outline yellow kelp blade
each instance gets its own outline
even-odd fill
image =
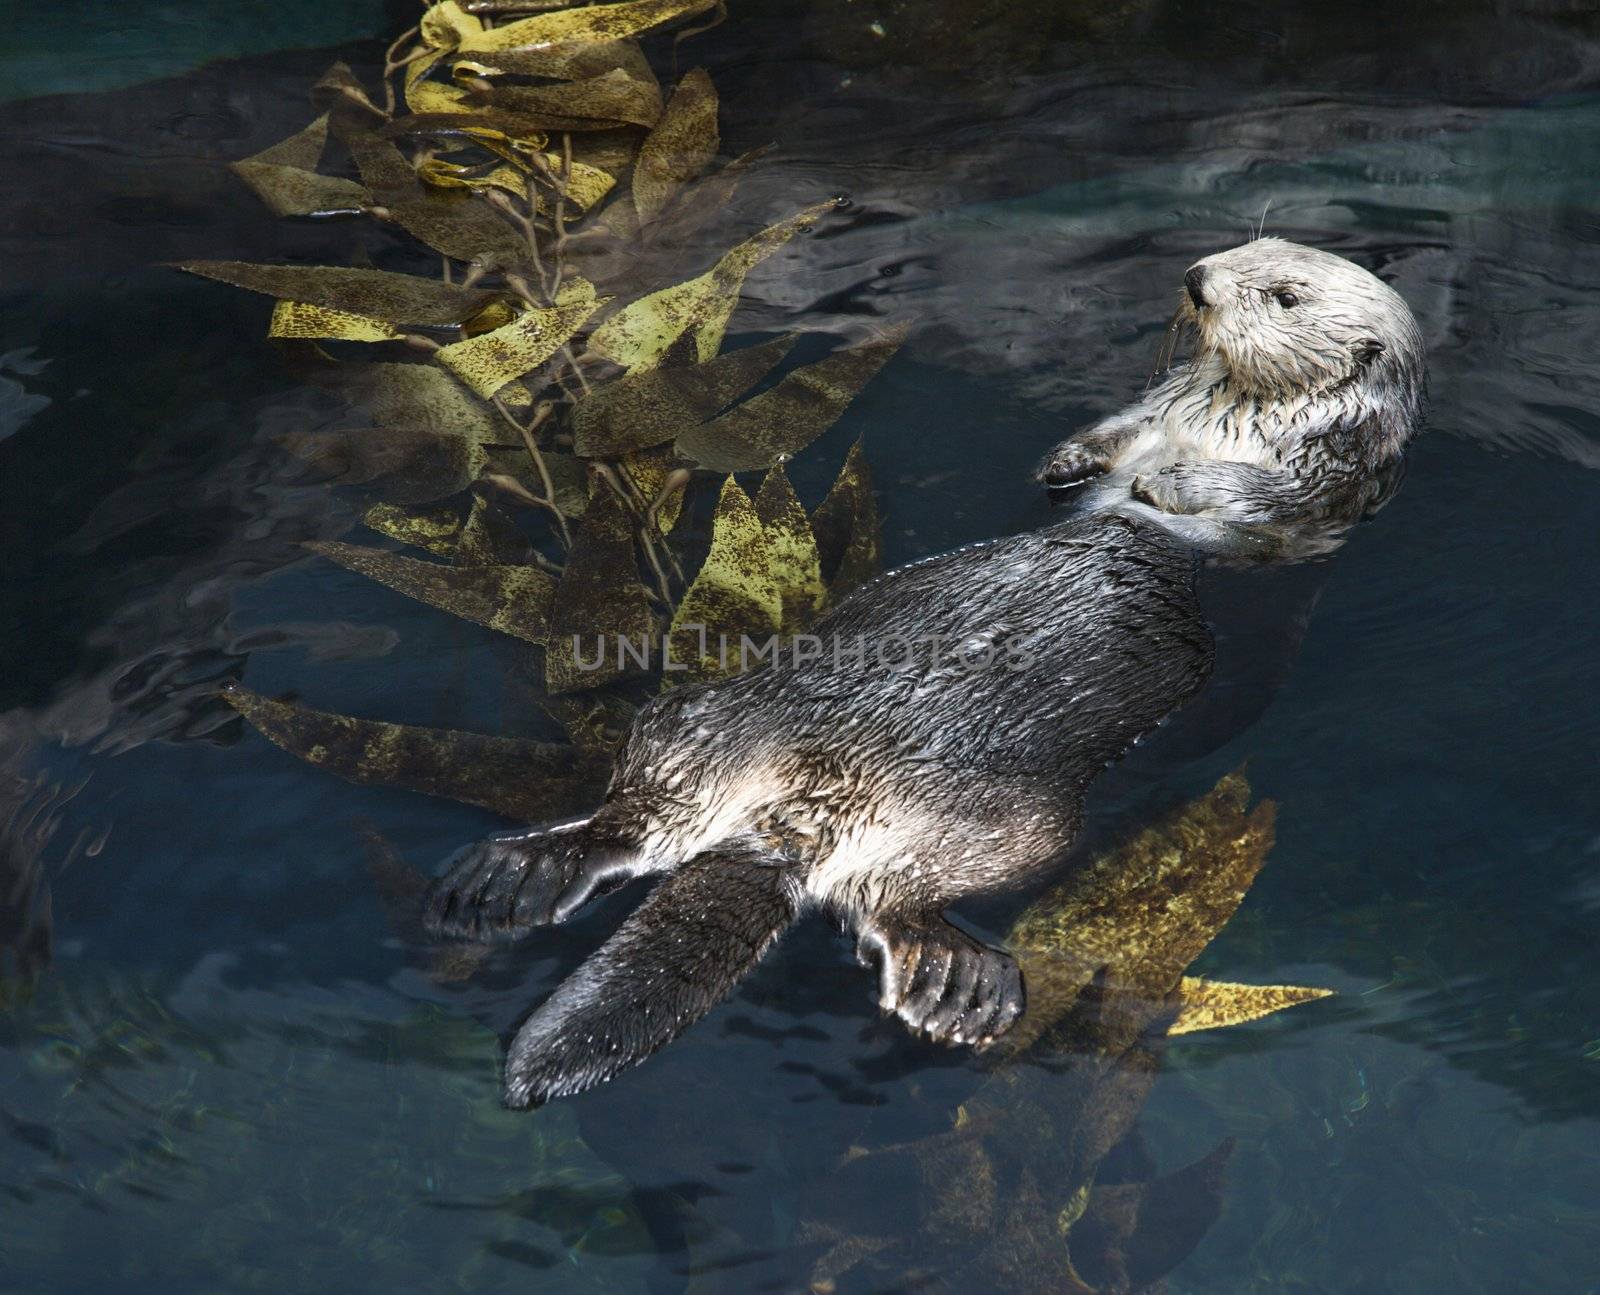
[[[469,91],[466,102],[471,106],[515,115],[533,125],[554,129],[578,131],[608,129],[626,125],[652,126],[661,115],[660,87],[653,79],[641,82],[619,68],[595,77],[550,86],[511,86]]]
[[[719,143],[717,93],[709,75],[699,67],[684,75],[660,118],[642,144],[633,175],[632,186],[636,211],[641,221],[651,220],[662,210],[682,185],[702,173],[715,157]]]
[[[756,384],[787,355],[797,339],[792,335],[722,354],[700,364],[637,371],[598,386],[573,408],[574,451],[584,457],[608,457],[659,445],[672,440],[715,415]]]
[[[447,565],[410,558],[387,551],[334,542],[312,542],[306,547],[399,593],[472,622],[536,644],[544,644],[548,635],[550,608],[555,588],[555,578],[536,567],[524,565]]]
[[[336,114],[333,124],[336,133],[349,150],[371,197],[374,212],[395,223],[431,248],[454,259],[495,267],[520,266],[531,258],[525,241],[516,230],[479,198],[467,192],[445,192],[425,185],[418,179],[409,160],[391,140],[381,136],[376,121],[353,113]]]
[[[438,80],[428,75],[439,65],[443,52],[429,57],[421,58],[407,66],[403,83],[402,95],[409,112],[419,116],[433,114],[458,114],[470,111],[465,88]]]
[[[296,216],[322,212],[359,212],[368,205],[369,197],[363,186],[351,180],[326,176],[300,168],[247,161],[231,164],[230,169],[249,185],[274,214],[280,216]]]
[[[439,349],[434,356],[482,398],[489,399],[506,384],[526,374],[550,358],[602,304],[590,282],[576,278],[568,281],[559,292],[555,306],[530,310],[507,325]]]
[[[179,269],[272,297],[402,324],[439,326],[454,325],[480,311],[498,295],[493,291],[461,288],[438,280],[380,270],[322,266],[271,265],[224,261],[196,261],[178,264]]]
[[[821,576],[820,559],[816,540],[806,513],[781,465],[769,470],[755,498],[754,509],[764,528],[771,578],[782,598],[782,629],[789,634],[805,630],[821,611],[828,595]]]
[[[439,50],[452,50],[462,41],[482,36],[484,29],[481,20],[463,9],[455,0],[445,0],[428,8],[419,22],[419,32],[424,44]]]
[[[1088,859],[1027,906],[1006,935],[1006,945],[1022,966],[1028,997],[1028,1011],[1007,1036],[1007,1048],[1019,1052],[1043,1040],[1048,1048],[1084,1046],[1085,1036],[1103,1032],[1108,1017],[1102,1010],[1078,1011],[1082,992],[1098,976],[1122,993],[1131,1007],[1158,1008],[1171,1000],[1192,963],[1233,916],[1273,846],[1276,806],[1269,800],[1251,806],[1248,782],[1237,773],[1224,776],[1209,793],[1158,819],[1115,848]],[[1229,1010],[1218,998],[1218,1019]]]
[[[260,696],[235,684],[224,689],[224,699],[273,743],[300,758],[358,784],[401,787],[485,808],[526,823],[564,816],[593,802],[604,789],[607,762],[584,755],[566,744],[547,744],[452,730],[391,724],[325,712]]]
[[[719,417],[680,434],[675,444],[680,455],[718,473],[762,469],[787,460],[831,426],[901,345],[907,329],[901,325],[882,338],[837,352],[820,361],[795,369],[772,388]]]
[[[651,652],[656,625],[644,588],[639,582],[632,522],[626,508],[611,490],[596,493],[577,528],[554,599],[546,661],[547,690],[552,694],[591,689],[646,668],[618,647],[620,638],[637,654]]]
[[[665,288],[624,306],[597,328],[589,341],[589,349],[633,371],[655,367],[678,339],[693,329],[697,359],[707,361],[719,351],[726,324],[735,307],[746,274],[802,230],[811,226],[834,204],[828,203],[811,207],[767,229],[727,252],[711,269],[693,279]]]
[[[565,181],[565,200],[582,212],[599,205],[615,186],[615,176],[601,168],[574,160]],[[542,156],[552,176],[559,185],[566,164],[562,156],[547,153]],[[548,211],[551,207],[550,201],[542,191],[539,196],[540,211]]]
[[[1180,1011],[1166,1033],[1176,1035],[1230,1026],[1258,1019],[1300,1004],[1332,996],[1336,991],[1326,988],[1290,985],[1254,985],[1213,981],[1185,975],[1179,985]]]
[[[628,732],[638,708],[626,698],[603,691],[544,698],[540,707],[561,725],[575,745],[590,753],[607,756],[614,752]]]
[[[484,494],[474,491],[470,510],[451,557],[459,567],[524,567],[532,561],[533,548],[527,537],[519,528],[510,513]],[[542,600],[530,582],[507,574],[502,578],[496,598],[505,595],[501,602],[508,607],[513,598],[524,604],[524,609],[514,613],[528,625],[529,632],[535,632],[534,606],[542,618],[548,613],[548,597]]]
[[[290,339],[319,339],[370,342],[395,340],[404,335],[391,324],[373,317],[302,302],[280,301],[275,305],[268,333],[268,337]]]
[[[235,167],[252,163],[293,167],[312,171],[320,162],[325,149],[329,126],[329,114],[324,112],[300,131],[260,152],[231,165]]]
[[[573,7],[516,21],[464,38],[456,48],[463,54],[539,48],[564,42],[614,41],[638,36],[676,21],[713,9],[719,0],[629,0],[631,2]]]
[[[422,548],[441,557],[453,557],[467,521],[467,513],[458,503],[427,509],[381,502],[367,509],[362,520],[365,525],[405,544]]]
[[[453,163],[441,158],[431,158],[419,165],[416,173],[423,182],[437,188],[470,190],[499,189],[519,200],[527,200],[528,180],[525,171],[512,164],[499,164],[486,171],[482,168]]]
[[[810,519],[817,542],[824,577],[833,603],[878,574],[882,566],[881,526],[870,469],[865,458],[863,441],[857,439],[828,494]]]
[[[740,668],[739,650],[741,635],[759,644],[782,629],[784,609],[775,549],[750,498],[731,475],[723,485],[712,524],[711,544],[702,567],[681,600],[673,618],[669,638],[673,660],[691,667],[687,673],[668,675],[668,682],[714,677]]]
[[[372,484],[374,491],[392,503],[413,504],[438,499],[465,489],[480,476],[488,460],[484,446],[465,437],[430,430],[384,426],[306,433],[290,433],[279,438],[280,444],[318,473],[325,484]]]
[[[329,124],[328,114],[324,113],[298,133],[251,157],[230,164],[230,169],[254,190],[259,198],[278,216],[306,215],[312,211],[360,209],[367,204],[365,188],[351,180],[321,175],[315,171],[324,150]]]
[[[653,503],[661,493],[670,473],[680,466],[670,447],[663,445],[626,454],[618,459],[618,467],[627,474],[645,499]],[[663,535],[671,531],[683,513],[684,491],[680,488],[668,495],[656,510],[655,519],[656,529]]]
[[[634,40],[595,42],[577,41],[516,50],[503,50],[456,60],[452,65],[452,75],[490,78],[507,74],[555,80],[580,80],[603,75],[618,68],[640,82],[655,82],[655,75],[641,46]]]
[[[491,407],[472,397],[447,371],[431,364],[382,363],[340,367],[329,384],[345,392],[353,407],[381,428],[430,433],[475,444],[499,444],[516,438]]]

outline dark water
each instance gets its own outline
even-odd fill
[[[1278,846],[1244,906],[1199,965],[1223,979],[1331,985],[1341,996],[1241,1029],[1176,1040],[1140,1121],[1148,1154],[1175,1168],[1236,1137],[1221,1217],[1168,1280],[1173,1292],[1600,1291],[1600,800],[1596,787],[1596,469],[1600,467],[1600,32],[1577,8],[1355,6],[1313,17],[1234,7],[1223,24],[1180,6],[747,5],[695,48],[723,88],[725,148],[780,142],[743,197],[750,224],[844,189],[855,211],[752,277],[740,328],[856,332],[874,315],[916,315],[911,343],[793,474],[814,504],[852,439],[865,433],[895,562],[1046,520],[1026,472],[1063,431],[1122,403],[1144,383],[1183,266],[1254,226],[1355,256],[1405,293],[1430,340],[1433,408],[1399,498],[1315,576],[1321,596],[1287,681],[1259,720],[1202,760],[1164,767],[1139,806],[1195,793],[1238,764],[1279,808]],[[821,923],[798,930],[730,1003],[651,1063],[593,1094],[527,1117],[497,1105],[498,1035],[614,924],[627,899],[493,960],[467,988],[438,986],[394,933],[362,859],[368,823],[420,866],[498,824],[478,811],[332,780],[246,732],[214,696],[226,678],[360,716],[554,737],[521,686],[518,648],[302,555],[298,543],[347,531],[353,503],[290,479],[267,438],[325,416],[265,345],[262,302],[155,267],[176,257],[349,257],[351,232],[273,223],[220,167],[303,124],[305,87],[332,54],[299,47],[399,30],[376,5],[322,5],[240,35],[191,2],[132,17],[103,4],[71,6],[94,42],[66,56],[48,23],[12,29],[0,220],[0,515],[12,612],[0,634],[0,720],[15,764],[83,786],[46,858],[110,829],[104,848],[49,871],[56,958],[29,1002],[0,1011],[0,1291],[42,1292],[313,1290],[630,1291],[805,1289],[810,1257],[797,1232],[849,1147],[936,1128],[979,1078],[971,1058],[931,1052],[874,1020],[870,982]],[[893,1227],[895,1201],[860,1230]]]

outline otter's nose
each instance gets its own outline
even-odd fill
[[[1185,287],[1192,302],[1197,309],[1204,309],[1211,303],[1206,299],[1204,291],[1206,276],[1206,269],[1204,265],[1198,264],[1189,269],[1184,278]]]

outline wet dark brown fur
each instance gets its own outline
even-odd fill
[[[1210,669],[1213,646],[1194,597],[1191,554],[1156,526],[1103,513],[955,552],[891,572],[853,594],[815,627],[821,659],[779,664],[720,683],[674,689],[637,716],[603,803],[587,820],[489,840],[463,852],[434,890],[426,917],[432,931],[471,938],[514,938],[572,915],[591,895],[642,875],[665,874],[644,906],[523,1025],[507,1057],[507,1102],[522,1107],[588,1088],[643,1058],[723,998],[784,928],[807,908],[819,908],[854,931],[861,961],[877,965],[881,1004],[919,1032],[947,1042],[983,1044],[1003,1033],[1023,1010],[1023,985],[1015,961],[947,922],[942,910],[964,897],[1023,885],[1070,848],[1079,828],[1083,792],[1096,775],[1198,689]]]

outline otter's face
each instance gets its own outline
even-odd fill
[[[1422,350],[1412,314],[1398,294],[1362,268],[1336,255],[1273,238],[1263,238],[1200,260],[1184,275],[1186,297],[1181,313],[1199,332],[1198,355],[1219,355],[1236,384],[1261,397],[1276,398],[1323,391],[1380,372],[1400,377],[1416,373]]]

